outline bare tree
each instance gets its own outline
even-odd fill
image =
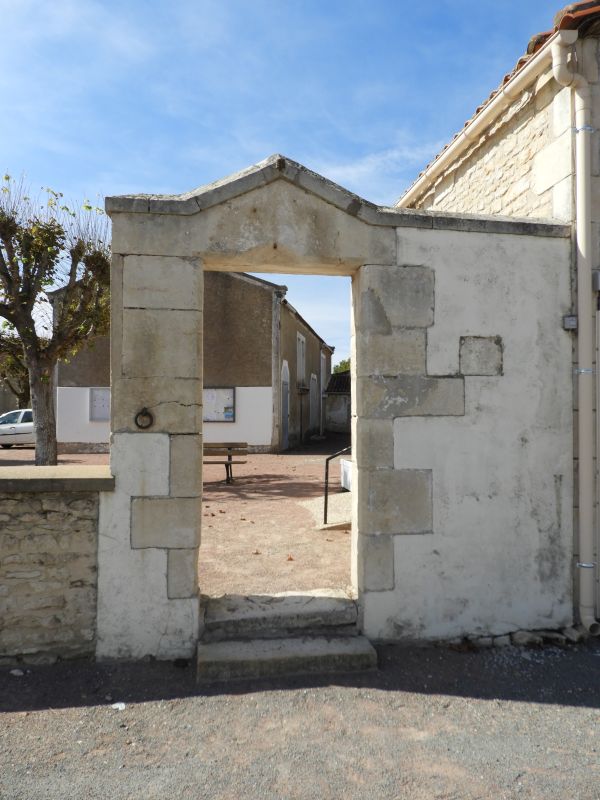
[[[86,202],[81,211],[75,212],[62,203],[62,195],[48,189],[45,203],[33,201],[28,195],[22,182],[17,182],[5,175],[0,193],[0,316],[6,322],[0,330],[0,353],[12,350],[15,357],[21,358],[28,371],[36,441],[35,464],[52,466],[57,460],[56,425],[54,410],[54,368],[59,359],[73,355],[88,339],[108,332],[110,259],[108,220],[101,210],[93,208]],[[56,297],[51,307],[46,292],[51,292]]]

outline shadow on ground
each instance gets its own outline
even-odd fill
[[[397,692],[479,699],[502,700],[581,707],[600,708],[600,641],[592,640],[576,646],[535,649],[507,647],[471,652],[458,652],[447,647],[431,648],[411,648],[394,645],[379,647],[380,669],[376,672],[356,674],[304,676],[256,681],[236,682],[200,687],[196,685],[193,665],[186,662],[95,663],[87,661],[75,661],[43,666],[22,666],[23,676],[11,676],[9,666],[0,670],[0,711],[7,712],[104,705],[119,702],[132,703],[198,696],[234,695],[319,687],[331,685],[363,688],[370,691]]]
[[[246,498],[251,499],[258,497],[262,499],[295,498],[323,496],[323,484],[319,482],[290,479],[288,475],[274,474],[252,474],[235,477],[233,484],[226,484],[224,480],[210,481],[204,481],[204,487],[203,500],[209,503],[215,490],[226,492],[231,496],[235,496],[242,499]]]

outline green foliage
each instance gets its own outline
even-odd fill
[[[333,373],[336,374],[350,370],[350,358],[342,359],[338,364],[334,365],[333,369]]]

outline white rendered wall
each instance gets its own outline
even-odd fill
[[[57,442],[108,443],[110,435],[110,425],[109,421],[103,422],[90,421],[89,417],[90,401],[90,387],[57,387],[57,393],[56,410]]]
[[[571,595],[573,510],[571,336],[561,328],[561,317],[571,309],[569,240],[439,231],[400,230],[398,239],[400,263],[426,265],[435,272],[435,317],[427,338],[427,376],[464,376],[464,415],[410,411],[411,415],[393,409],[393,471],[427,471],[432,479],[431,531],[390,536],[394,573],[379,591],[366,591],[364,629],[372,639],[430,639],[507,633],[519,629],[557,628],[573,621]],[[461,337],[501,337],[503,360],[500,374],[473,373],[459,359]],[[403,506],[408,510],[412,499],[406,496]],[[381,492],[381,503],[393,502]]]
[[[224,442],[245,442],[253,446],[270,446],[272,441],[273,407],[273,391],[271,387],[235,387],[235,422],[203,422],[203,437],[205,443]]]

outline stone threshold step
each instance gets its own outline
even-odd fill
[[[204,613],[203,628],[201,634],[202,641],[219,641],[243,639],[261,639],[282,638],[295,635],[342,635],[357,636],[357,603],[343,593],[330,590],[316,590],[309,592],[284,593],[275,595],[228,595],[218,598],[202,598]]]
[[[371,670],[377,668],[377,653],[370,643],[364,636],[333,638],[315,637],[199,643],[197,653],[197,679],[199,683],[305,674],[359,671]]]

